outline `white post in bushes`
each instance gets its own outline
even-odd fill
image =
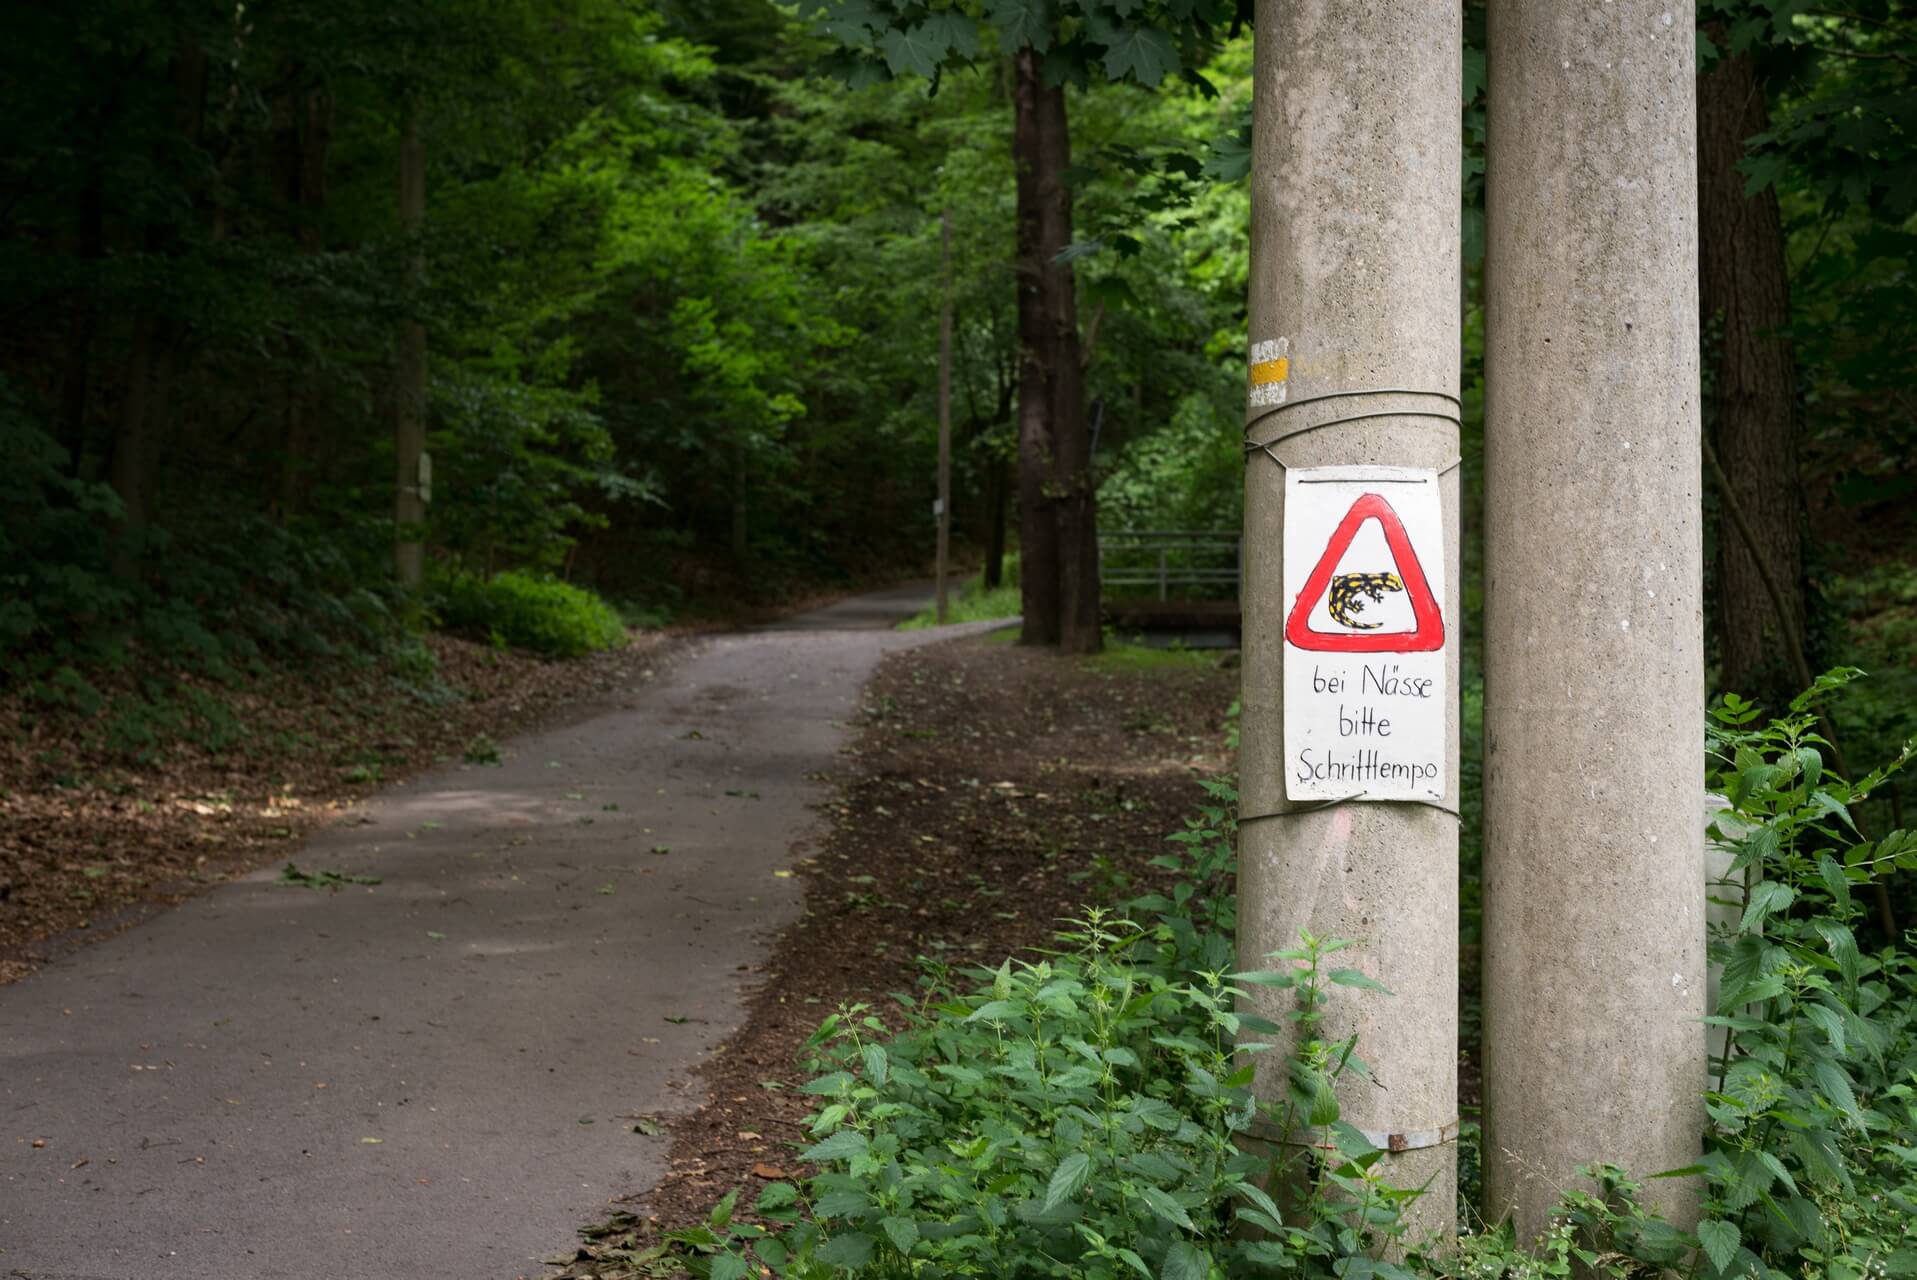
[[[1485,835],[1485,1179],[1488,1217],[1512,1215],[1521,1241],[1544,1228],[1559,1191],[1577,1185],[1577,1166],[1603,1160],[1643,1177],[1696,1162],[1703,1124],[1704,896],[1698,798],[1703,791],[1699,376],[1693,13],[1666,0],[1506,0],[1490,7],[1487,262]],[[1695,1214],[1695,1186],[1668,1178],[1646,1184],[1648,1201],[1683,1223]]]
[[[1461,6],[1404,0],[1352,5],[1329,0],[1261,0],[1257,7],[1243,596],[1240,894],[1240,964],[1256,969],[1306,931],[1355,941],[1338,959],[1394,992],[1335,989],[1323,1029],[1335,1038],[1354,1032],[1373,1081],[1347,1073],[1337,1090],[1342,1116],[1387,1152],[1382,1172],[1394,1185],[1427,1188],[1410,1212],[1415,1230],[1451,1231],[1456,1172],[1459,513]],[[1259,1055],[1255,1091],[1282,1114],[1289,1083],[1282,1058]],[[1280,1021],[1295,996],[1260,987],[1247,1011]],[[1262,1134],[1277,1144],[1323,1139],[1296,1128]]]

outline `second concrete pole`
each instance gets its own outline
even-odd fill
[[[1704,1083],[1704,955],[1701,553],[1694,46],[1691,8],[1657,0],[1503,0],[1489,7],[1486,486],[1485,901],[1485,1176],[1488,1217],[1512,1215],[1521,1240],[1538,1233],[1580,1164],[1609,1161],[1640,1177],[1694,1163],[1700,1153]],[[1678,1179],[1649,1183],[1649,1200],[1681,1221],[1694,1211],[1694,1189]]]

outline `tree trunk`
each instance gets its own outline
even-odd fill
[[[312,87],[303,94],[303,126],[288,174],[290,184],[282,195],[296,210],[295,236],[304,254],[317,255],[324,246],[322,220],[327,197],[327,163],[332,135],[333,96],[324,84]],[[295,350],[296,371],[289,377],[282,456],[280,507],[284,520],[298,515],[305,506],[317,464],[319,378],[311,358],[301,359]]]
[[[1056,644],[1060,637],[1059,521],[1051,483],[1054,447],[1051,400],[1047,374],[1048,336],[1043,293],[1047,268],[1040,186],[1043,160],[1040,99],[1047,93],[1042,84],[1039,56],[1028,48],[1015,55],[1014,147],[1017,219],[1017,302],[1020,355],[1018,405],[1017,482],[1020,536],[1021,644]]]
[[[150,313],[137,317],[126,369],[126,385],[111,444],[108,468],[109,483],[121,502],[121,517],[114,550],[113,567],[116,577],[132,578],[136,563],[130,539],[146,523],[146,454],[153,351],[158,323]]]
[[[423,584],[423,527],[426,514],[419,469],[425,441],[426,342],[424,326],[418,316],[424,269],[423,252],[419,239],[424,230],[425,184],[423,148],[418,133],[419,109],[415,98],[405,105],[400,152],[400,223],[412,244],[408,251],[409,314],[400,327],[396,362],[395,427],[395,575],[402,589],[417,591]]]
[[[1073,268],[1056,260],[1072,239],[1072,198],[1065,177],[1071,162],[1064,88],[1044,84],[1040,56],[1026,48],[1015,57],[1015,146],[1019,239],[1019,312],[1021,345],[1020,428],[1021,573],[1025,642],[1058,643],[1066,652],[1095,653],[1101,645],[1095,515]]]
[[[1804,519],[1798,485],[1798,435],[1792,350],[1785,332],[1790,320],[1789,283],[1778,199],[1773,187],[1747,197],[1737,165],[1745,154],[1745,140],[1769,128],[1767,107],[1750,57],[1724,56],[1698,82],[1698,138],[1700,302],[1708,333],[1714,322],[1720,337],[1710,363],[1710,417],[1715,446],[1726,476],[1757,537],[1760,553],[1783,591],[1787,617],[1780,619],[1753,554],[1726,516],[1721,516],[1717,541],[1717,615],[1722,687],[1780,706],[1795,691],[1780,627],[1788,627],[1800,646],[1805,639],[1805,592],[1801,545]],[[1723,48],[1728,37],[1719,29],[1712,37]]]
[[[736,566],[743,566],[748,554],[749,542],[747,517],[748,473],[748,451],[744,440],[737,440],[733,447],[730,540],[731,556]]]
[[[130,578],[137,572],[136,537],[151,515],[150,492],[158,427],[171,391],[173,362],[184,335],[181,325],[151,305],[141,305],[135,313],[124,395],[109,448],[108,477],[123,509],[112,556],[115,575]],[[168,72],[174,94],[174,125],[188,147],[198,146],[203,122],[208,65],[205,50],[183,36]],[[156,258],[178,252],[178,230],[164,223],[148,223],[143,232],[144,253]]]
[[[69,452],[69,475],[80,476],[88,443],[88,409],[92,370],[92,351],[98,314],[94,295],[95,283],[89,278],[76,302],[68,328],[66,358],[61,387],[61,416],[62,440]],[[104,201],[101,166],[98,160],[91,163],[79,199],[79,225],[77,253],[90,275],[104,255]]]
[[[1072,165],[1064,86],[1058,85],[1038,90],[1037,188],[1040,225],[1041,304],[1045,344],[1042,359],[1048,385],[1053,447],[1052,488],[1057,497],[1059,580],[1059,644],[1064,653],[1095,654],[1102,646],[1096,531],[1096,508],[1083,384],[1084,363],[1081,349],[1073,267],[1056,259],[1072,242],[1072,195],[1065,176]]]

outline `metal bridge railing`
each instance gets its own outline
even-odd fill
[[[1194,589],[1208,595],[1238,595],[1242,582],[1242,537],[1234,531],[1148,530],[1100,530],[1097,536],[1101,587],[1155,587],[1158,600],[1170,600],[1172,588]]]

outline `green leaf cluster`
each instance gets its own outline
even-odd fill
[[[470,574],[456,574],[434,583],[433,607],[446,629],[553,657],[570,658],[623,645],[628,637],[617,610],[588,590],[560,580],[509,570],[485,580]]]
[[[1710,747],[1724,804],[1711,823],[1714,838],[1730,858],[1712,899],[1735,911],[1735,922],[1715,929],[1710,954],[1722,972],[1709,1024],[1718,1030],[1709,1107],[1710,1146],[1700,1166],[1710,1188],[1698,1239],[1703,1276],[1884,1275],[1917,1271],[1910,1224],[1917,1218],[1917,959],[1898,945],[1867,953],[1859,944],[1871,885],[1895,871],[1917,870],[1917,839],[1904,829],[1867,839],[1853,817],[1859,805],[1909,763],[1917,743],[1868,776],[1850,782],[1828,771],[1813,709],[1862,674],[1853,668],[1830,671],[1794,701],[1787,715],[1764,724],[1757,708],[1732,695],[1711,716]]]

